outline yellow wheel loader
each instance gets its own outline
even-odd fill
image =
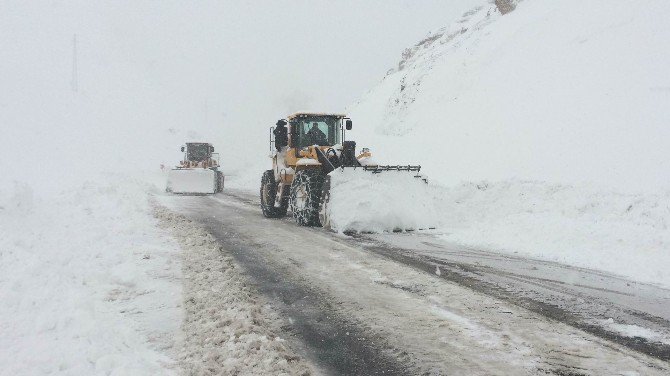
[[[261,182],[260,195],[262,212],[265,217],[272,218],[284,217],[290,208],[293,217],[298,224],[304,226],[320,226],[329,227],[330,219],[329,203],[331,199],[331,177],[336,173],[338,179],[349,179],[357,174],[374,175],[392,171],[404,174],[410,173],[410,179],[426,182],[419,174],[421,167],[417,165],[396,166],[378,165],[372,162],[370,151],[366,148],[357,154],[355,141],[345,141],[346,131],[352,130],[352,120],[342,114],[309,113],[299,112],[279,120],[270,133],[271,153],[273,168],[264,172]],[[342,173],[345,169],[350,170],[346,174]]]
[[[214,148],[210,143],[196,142],[190,142],[180,148],[185,155],[179,165],[169,171],[166,189],[166,192],[178,194],[183,194],[200,195],[217,193],[222,191],[224,183],[224,175],[219,169],[220,167],[218,153],[214,153]]]

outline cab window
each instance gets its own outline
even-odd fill
[[[304,147],[313,145],[326,146],[331,146],[340,143],[340,119],[327,117],[311,117],[309,118],[301,118],[298,124],[299,140],[299,147]]]

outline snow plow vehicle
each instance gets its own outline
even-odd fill
[[[374,162],[369,149],[364,148],[357,154],[355,141],[345,140],[346,132],[352,129],[352,120],[342,114],[331,114],[299,112],[278,121],[275,127],[271,127],[272,169],[264,172],[261,181],[260,195],[262,212],[265,217],[276,218],[285,216],[290,208],[294,220],[301,226],[321,226],[338,231],[374,232],[411,230],[431,227],[432,216],[416,210],[416,201],[426,196],[427,179],[419,174],[421,165],[380,165]]]
[[[166,192],[178,194],[197,195],[214,194],[222,191],[224,184],[224,175],[219,169],[220,167],[218,153],[214,153],[214,148],[210,143],[196,142],[190,142],[180,148],[185,155],[179,165],[169,171],[166,189]]]

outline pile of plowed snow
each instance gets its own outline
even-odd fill
[[[439,192],[434,186],[429,185],[420,177],[415,177],[416,172],[402,171],[388,171],[377,173],[365,171],[361,168],[347,168],[336,170],[330,173],[330,199],[326,208],[330,213],[330,227],[336,231],[373,232],[426,229],[436,226],[439,217],[435,205],[435,201]]]

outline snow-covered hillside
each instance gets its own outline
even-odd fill
[[[350,109],[359,145],[372,147],[377,156],[390,161],[421,163],[432,177],[448,183],[486,179],[507,179],[512,177],[563,183],[590,182],[620,190],[656,190],[670,185],[670,163],[666,155],[670,140],[670,52],[669,4],[662,0],[628,1],[526,0],[518,3],[514,11],[502,16],[491,0],[467,13],[453,25],[437,31],[404,52],[400,63],[374,88]]]
[[[527,0],[511,3],[515,9],[503,15],[493,1],[483,2],[454,24],[433,33],[403,53],[400,63],[349,111],[355,125],[351,134],[360,147],[371,147],[377,160],[397,164],[421,164],[433,183],[444,185],[434,199],[442,215],[438,224],[446,239],[469,246],[528,255],[618,273],[640,280],[670,285],[670,275],[664,265],[670,264],[670,167],[667,156],[670,139],[670,49],[666,48],[670,39],[670,3],[663,1],[578,1]]]

